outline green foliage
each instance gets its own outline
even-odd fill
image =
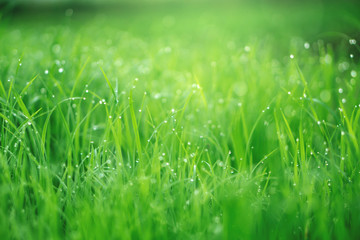
[[[347,12],[341,20],[356,19],[347,6],[333,6],[305,5],[295,9],[271,6],[261,9],[256,6],[230,4],[220,7],[197,5],[177,5],[176,9],[166,6],[147,9],[129,7],[118,16],[111,9],[89,17],[89,12],[74,12],[74,16],[40,16],[36,19],[29,15],[0,22],[0,236],[5,239],[358,239],[360,235],[360,171],[359,160],[360,118],[359,47],[350,32],[359,30],[359,26],[349,26],[340,34],[329,34],[334,22],[325,16]],[[319,19],[323,24],[306,25]]]

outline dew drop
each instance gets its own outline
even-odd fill
[[[357,76],[357,72],[354,70],[352,70],[350,74],[351,74],[351,77],[355,78]]]
[[[355,45],[356,44],[356,40],[354,39],[349,39],[349,44],[351,45]]]

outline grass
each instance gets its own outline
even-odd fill
[[[4,239],[358,239],[360,235],[360,172],[359,159],[360,119],[359,47],[356,41],[360,26],[356,8],[349,4],[257,5],[228,3],[223,5],[185,4],[126,5],[115,11],[113,7],[83,11],[74,8],[74,15],[53,9],[39,12],[35,8],[4,13],[0,25],[0,235]]]

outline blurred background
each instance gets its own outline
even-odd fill
[[[213,23],[226,28],[230,25],[241,30],[242,36],[270,34],[277,37],[298,36],[304,38],[317,39],[323,36],[332,38],[334,34],[338,37],[340,33],[357,37],[360,31],[360,0],[346,0],[342,1],[330,0],[305,0],[301,1],[293,0],[221,0],[136,0],[132,1],[126,0],[0,0],[0,16],[8,22],[13,23],[17,21],[31,21],[46,20],[54,23],[83,22],[103,14],[119,18],[130,17],[135,17],[139,20],[144,20],[146,25],[150,22],[159,23],[155,20],[160,17],[162,21],[167,21],[168,25],[176,22],[183,27],[192,27],[182,20],[191,19],[204,19],[203,23]],[[143,27],[140,31],[147,31]]]

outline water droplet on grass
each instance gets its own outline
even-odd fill
[[[325,65],[326,64],[331,64],[332,62],[332,56],[328,54],[326,54],[324,58]]]
[[[357,72],[354,70],[352,70],[350,74],[351,76],[351,77],[355,78],[357,76]]]
[[[338,67],[339,71],[343,72],[347,70],[349,67],[350,66],[348,62],[344,61],[345,62],[340,62],[338,65]]]
[[[355,45],[356,44],[356,40],[354,39],[349,39],[349,44],[351,45]]]

